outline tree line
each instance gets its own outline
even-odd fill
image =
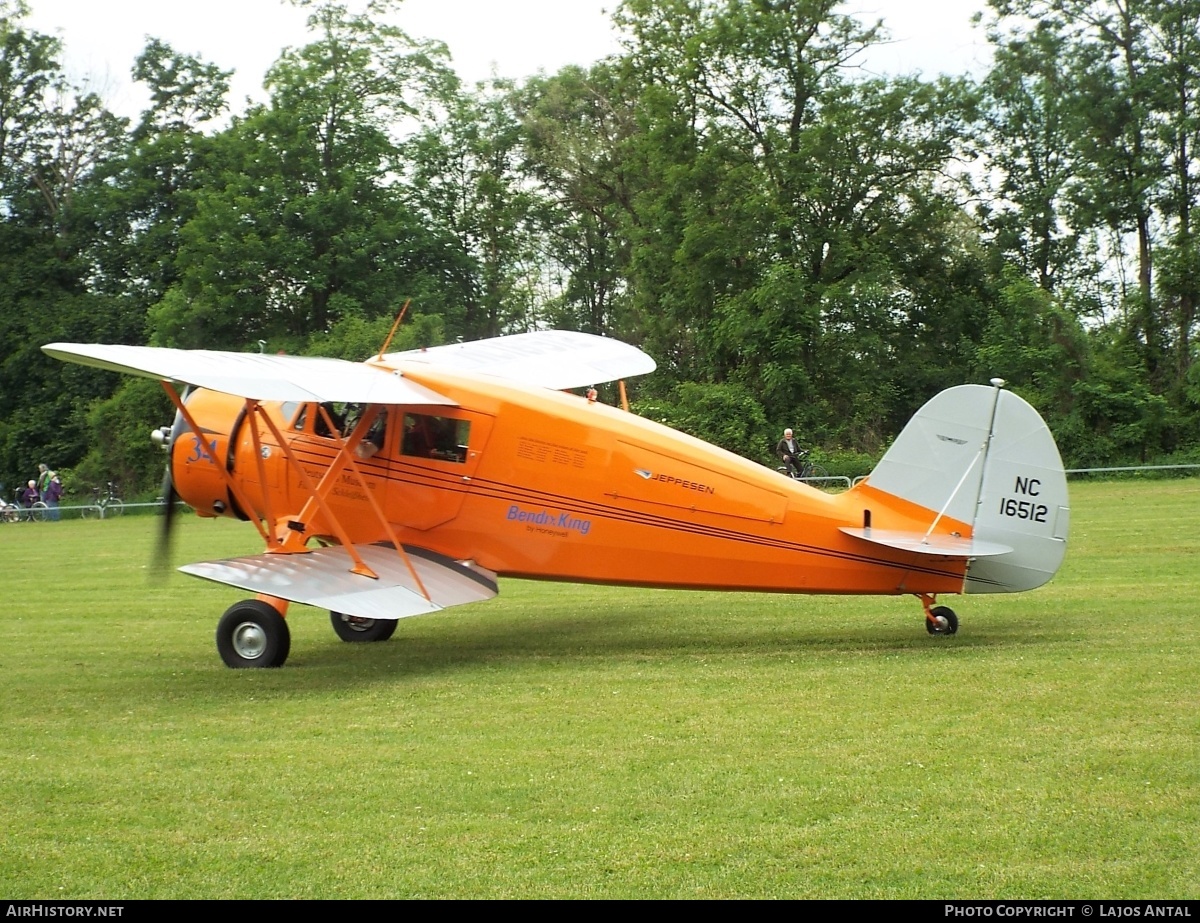
[[[463,87],[442,44],[406,34],[401,3],[378,0],[362,11],[334,2],[306,2],[310,42],[282,53],[266,75],[267,101],[230,111],[229,72],[151,38],[131,68],[151,100],[136,121],[114,115],[101,97],[65,77],[59,40],[27,27],[25,0],[0,0],[0,478],[12,488],[44,460],[84,481],[151,490],[163,463],[145,432],[171,415],[157,384],[49,361],[39,347],[55,339],[366,357],[377,349],[402,303],[412,300],[397,349],[553,326],[615,336],[651,352],[660,370],[632,385],[636,410],[763,461],[785,424],[832,458],[877,456],[917,407],[943,387],[1000,376],[1044,414],[1071,466],[1195,457],[1200,439],[1195,335],[1200,259],[1191,213],[1200,191],[1200,0],[991,0],[981,22],[995,53],[984,77],[868,76],[858,65],[865,50],[887,38],[884,23],[861,23],[833,0],[623,0],[613,14],[623,51],[590,66]]]

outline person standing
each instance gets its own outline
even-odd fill
[[[61,482],[56,472],[50,470],[47,487],[41,494],[43,500],[47,505],[49,521],[59,521],[60,517],[59,504],[63,491]]]

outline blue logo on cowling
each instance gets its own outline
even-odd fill
[[[186,458],[185,463],[194,463],[206,458],[215,459],[217,443],[216,439],[211,440],[207,447],[200,436],[193,434],[194,443],[192,453]]]

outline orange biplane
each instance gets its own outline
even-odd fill
[[[360,364],[328,359],[105,345],[51,344],[44,351],[58,359],[159,379],[178,410],[174,425],[160,436],[169,449],[167,496],[182,498],[203,517],[227,516],[254,521],[267,546],[262,554],[184,566],[181,571],[257,594],[230,607],[217,626],[217,650],[230,667],[275,667],[284,663],[291,643],[285,617],[290,601],[329,609],[335,632],[345,641],[385,641],[400,619],[495,596],[498,575],[631,586],[844,594],[913,594],[922,601],[930,634],[953,634],[959,625],[954,611],[936,604],[938,594],[1023,591],[1047,582],[1064,559],[1069,520],[1067,486],[1056,444],[1036,411],[994,379],[992,387],[969,385],[945,390],[922,407],[866,481],[841,494],[829,494],[629,412],[568,393],[570,389],[651,372],[655,362],[635,347],[587,334],[545,331],[379,356]]]

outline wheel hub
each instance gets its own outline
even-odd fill
[[[253,622],[243,622],[236,627],[232,634],[232,644],[235,651],[242,658],[248,660],[254,660],[262,656],[267,646],[267,637],[262,627]]]

